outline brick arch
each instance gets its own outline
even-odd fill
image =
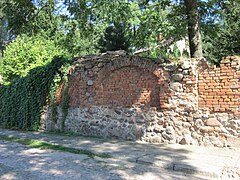
[[[109,106],[121,106],[128,107],[134,105],[143,105],[163,108],[167,102],[167,98],[169,82],[169,73],[164,70],[162,66],[152,60],[133,56],[104,56],[96,60],[82,60],[77,64],[71,68],[71,72],[69,74],[69,88],[68,92],[70,96],[69,103],[70,107],[85,107],[100,106],[104,105]],[[135,79],[118,76],[122,73],[130,73],[132,74],[127,76],[135,77]],[[127,89],[119,90],[123,86],[128,86]]]
[[[101,83],[105,77],[106,77],[114,71],[123,67],[132,66],[138,67],[150,71],[148,72],[152,72],[156,77],[161,78],[162,76],[163,70],[158,68],[160,67],[153,61],[149,59],[142,58],[137,56],[133,56],[129,57],[128,56],[124,57],[119,56],[117,59],[106,64],[98,73],[98,78],[96,81],[96,83]]]
[[[96,95],[95,98],[99,105],[105,105],[114,107],[119,106],[123,107],[140,106],[160,107],[160,87],[163,82],[161,74],[163,73],[162,69],[159,69],[155,63],[150,61],[146,61],[138,57],[134,58],[128,59],[120,59],[108,64],[98,73],[98,77],[95,82]]]

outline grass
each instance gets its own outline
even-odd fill
[[[102,140],[105,138],[93,135],[84,135],[71,132],[66,132],[52,131],[46,131],[48,132],[43,131],[43,132],[40,133],[48,134],[59,135],[69,137],[80,137],[93,138],[101,140],[102,138]]]
[[[75,154],[83,154],[88,156],[92,158],[96,157],[105,158],[111,158],[111,156],[107,154],[102,154],[94,153],[90,151],[81,149],[79,149],[68,147],[63,146],[50,143],[42,141],[36,140],[34,140],[22,138],[11,137],[3,135],[0,135],[0,140],[8,141],[9,142],[13,142],[28,146],[28,147],[33,148],[47,149],[59,151],[63,152],[67,152]]]

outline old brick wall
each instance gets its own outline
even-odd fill
[[[212,112],[231,112],[237,115],[240,115],[240,58],[235,56],[229,57],[224,58],[221,62],[220,67],[212,66],[205,70],[199,74],[198,88],[199,94],[199,109],[204,110],[208,110]]]
[[[164,103],[167,95],[165,92],[167,84],[165,79],[169,79],[169,72],[164,72],[163,67],[158,67],[156,63],[150,61],[152,60],[142,59],[137,57],[105,56],[96,58],[94,63],[85,59],[84,61],[79,61],[80,65],[73,66],[74,70],[69,76],[69,83],[70,105],[72,107],[87,107],[95,105],[118,107],[146,106],[160,108],[160,102]]]
[[[239,102],[239,57],[228,57],[224,59],[219,67],[207,67],[206,61],[195,59],[187,59],[177,64],[167,60],[157,59],[149,59],[133,56],[114,54],[102,54],[100,55],[86,56],[75,59],[73,66],[69,68],[69,89],[68,93],[70,98],[69,103],[68,115],[65,120],[60,105],[58,108],[58,119],[56,123],[51,120],[51,110],[48,111],[46,124],[47,130],[61,130],[80,134],[107,137],[114,137],[133,140],[139,140],[158,143],[173,143],[203,145],[226,146],[236,141],[240,135]],[[61,100],[61,91],[59,91],[59,103]]]
[[[134,66],[129,66],[118,69],[114,71],[102,80],[99,89],[102,89],[102,91],[97,93],[96,100],[99,100],[99,105],[105,105],[127,107],[131,107],[134,105],[148,105],[154,107],[159,107],[160,103],[159,96],[160,96],[158,78],[144,69]]]

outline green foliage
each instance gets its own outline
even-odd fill
[[[170,59],[175,62],[177,62],[178,61],[181,54],[180,55],[180,50],[178,48],[176,44],[174,44],[173,48],[173,52],[171,52],[171,49],[168,49],[168,50],[162,47],[160,47],[154,48],[149,51],[142,54],[141,55],[141,56],[146,57],[157,59]]]
[[[54,42],[52,40],[46,39],[39,35],[38,35],[34,37],[29,37],[25,35],[23,35],[19,37],[14,41],[7,46],[5,53],[5,55],[2,59],[1,63],[0,64],[0,73],[3,77],[5,82],[10,82],[15,79],[19,77],[23,77],[27,75],[30,70],[37,67],[42,66],[50,62],[53,58],[53,57],[58,56],[65,54],[66,54],[66,51],[62,50],[60,47],[56,46]]]
[[[99,41],[99,46],[101,52],[111,51],[120,50],[124,50],[128,51],[128,49],[130,45],[129,41],[126,36],[126,34],[124,24],[118,24],[120,23],[112,25],[108,27],[107,27],[104,34]]]
[[[68,79],[66,78],[64,79],[63,94],[61,108],[63,114],[62,121],[61,130],[64,131],[65,123],[66,118],[68,114],[69,102],[68,86]]]
[[[19,35],[26,34],[29,36],[33,36],[39,33],[48,33],[49,37],[54,36],[55,33],[60,24],[59,20],[62,18],[54,12],[57,10],[56,3],[57,5],[56,0],[42,0],[38,1],[26,0],[5,0],[4,2],[0,3],[2,11],[3,12],[8,23],[8,30],[9,30],[11,34],[16,36]]]
[[[63,115],[61,119],[61,126],[60,131],[64,132],[65,122],[66,118],[68,114],[69,103],[68,84],[68,75],[67,77],[68,68],[70,64],[68,63],[61,67],[61,73],[55,75],[55,76],[51,85],[50,91],[49,94],[49,100],[51,116],[51,121],[56,124],[58,121],[58,106],[60,107],[60,111],[61,109]],[[61,100],[60,104],[58,104],[56,95],[57,89],[61,88],[62,85],[60,101]]]
[[[98,53],[98,51],[96,47],[97,46],[98,38],[99,40],[101,31],[97,28],[99,27],[95,27],[95,28],[90,30],[90,28],[87,32],[83,32],[77,27],[78,25],[79,24],[75,21],[71,21],[71,22],[66,23],[66,28],[65,26],[67,32],[64,38],[64,39],[61,40],[60,45],[62,47],[68,51],[72,57],[80,56],[90,54],[94,54]]]
[[[32,130],[36,130],[39,128],[39,124],[41,116],[43,106],[50,103],[56,97],[52,95],[56,93],[56,86],[59,86],[58,82],[58,78],[63,76],[64,72],[61,71],[61,67],[69,63],[66,58],[60,57],[62,58],[54,58],[54,60],[43,66],[40,66],[33,69],[24,77],[15,79],[11,84],[0,87],[0,125],[7,128],[11,128]]]
[[[239,20],[240,13],[240,0],[233,1],[227,0],[226,1],[216,2],[212,1],[212,7],[207,6],[211,9],[211,17],[209,17],[203,25],[203,45],[205,56],[213,63],[218,64],[222,57],[232,55],[240,55],[240,18]]]
[[[30,25],[35,15],[34,14],[36,8],[31,0],[6,0],[1,3],[2,6],[1,7],[4,14],[7,19],[8,25],[8,30],[12,33],[10,34],[18,35],[22,33],[31,32]]]
[[[186,4],[183,2],[197,2],[200,17],[204,52],[204,56],[213,61],[219,61],[220,57],[235,54],[239,54],[239,25],[239,11],[240,0],[226,0],[222,1],[216,0],[197,0],[193,1],[179,0],[103,0],[89,0],[85,1],[81,0],[65,0],[60,2],[55,0],[41,0],[37,1],[25,0],[6,0],[0,2],[0,16],[1,22],[0,31],[0,50],[4,49],[9,40],[15,39],[17,35],[26,34],[31,37],[35,37],[37,33],[42,35],[45,39],[52,39],[57,46],[67,50],[71,56],[75,56],[98,53],[100,49],[102,51],[108,50],[111,44],[106,49],[106,42],[113,42],[114,35],[108,40],[104,37],[111,35],[106,31],[115,31],[112,24],[124,24],[124,37],[130,45],[128,49],[132,52],[142,48],[154,47],[163,43],[155,39],[161,32],[164,40],[174,42],[186,37],[188,33],[187,25],[188,20],[186,14]],[[103,42],[99,44],[99,40]]]
[[[183,11],[183,5],[176,4],[167,0],[163,1],[156,1],[153,3],[149,1],[140,6],[143,10],[141,12],[141,16],[139,16],[139,22],[140,22],[137,26],[136,34],[135,38],[134,45],[139,48],[155,46],[159,43],[156,38],[161,32],[165,40],[170,39],[178,40],[186,36],[187,32],[186,23]]]

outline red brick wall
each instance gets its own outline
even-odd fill
[[[82,61],[80,66],[76,66],[72,74],[69,75],[69,85],[70,107],[83,107],[97,105],[115,106],[129,107],[133,105],[144,105],[163,109],[164,108],[172,109],[177,107],[181,108],[182,104],[186,105],[187,99],[194,104],[194,95],[196,98],[198,93],[198,110],[208,110],[212,112],[233,112],[238,115],[240,111],[240,61],[239,57],[228,57],[222,60],[220,67],[212,66],[199,73],[197,78],[190,69],[185,70],[185,66],[182,67],[184,71],[179,70],[167,71],[160,65],[152,61],[137,57],[119,57],[107,56],[105,57],[99,57],[99,60],[91,60],[91,66],[88,60]],[[176,73],[184,73],[182,81],[176,83],[171,77]],[[183,89],[177,90],[180,83]],[[185,103],[179,102],[181,99],[186,101]],[[195,107],[193,109],[197,110],[197,100]]]
[[[227,57],[221,61],[220,67],[212,66],[208,69],[204,70],[203,72],[199,74],[198,88],[199,98],[199,109],[208,110],[215,112],[234,112],[235,114],[239,114],[240,108],[240,57]]]
[[[101,106],[101,105],[105,106],[116,107],[120,106],[123,107],[130,107],[134,105],[139,106],[144,106],[160,108],[161,104],[166,103],[168,99],[166,93],[168,93],[167,89],[169,78],[169,74],[151,60],[147,60],[137,57],[128,58],[107,56],[105,57],[101,57],[100,62],[96,61],[91,61],[91,65],[87,65],[88,61],[81,61],[81,67],[75,66],[73,72],[69,74],[69,87],[70,107],[90,107],[96,105]],[[115,58],[114,60],[106,58],[111,58]]]
[[[78,76],[69,76],[69,99],[69,106],[71,107],[75,107],[80,106],[86,102],[86,91],[87,87],[86,82],[85,82],[82,80],[80,75]]]
[[[114,71],[105,78],[100,85],[102,87],[102,91],[103,92],[99,91],[96,96],[96,100],[102,100],[98,103],[101,105],[105,105],[120,106],[130,107],[133,105],[148,105],[156,107],[159,107],[160,100],[159,99],[159,91],[158,78],[148,71],[135,66],[129,66],[118,69]]]

